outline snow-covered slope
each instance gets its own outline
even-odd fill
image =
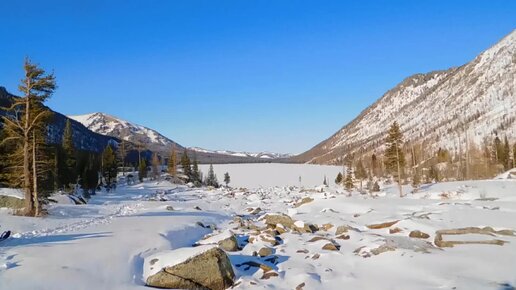
[[[210,150],[197,147],[189,147],[188,149],[193,151],[205,153],[209,153],[226,155],[240,157],[248,157],[264,159],[271,159],[288,158],[292,156],[291,154],[278,153],[268,152],[238,152],[226,150]]]
[[[171,147],[175,144],[178,148],[182,148],[180,145],[156,131],[143,126],[132,123],[110,115],[102,113],[93,113],[89,114],[72,116],[69,117],[81,123],[89,129],[97,133],[115,137],[137,144],[141,144],[148,148],[160,151],[164,151]]]
[[[319,163],[334,163],[343,153],[366,152],[381,149],[388,126],[396,120],[400,124],[406,140],[417,143],[425,142],[434,149],[443,147],[456,152],[459,142],[464,146],[466,132],[471,143],[481,144],[485,137],[503,136],[507,135],[513,141],[516,137],[516,31],[513,31],[494,46],[482,53],[472,61],[460,67],[446,70],[414,75],[407,78],[398,85],[384,94],[379,100],[365,110],[356,118],[328,139],[322,142],[310,150],[297,157],[301,161]]]

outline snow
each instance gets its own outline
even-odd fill
[[[313,184],[322,183],[324,174],[331,181],[337,168],[309,165],[257,164],[224,167],[221,171],[231,168],[232,179],[251,189],[193,189],[164,182],[149,181],[131,186],[120,184],[116,192],[98,192],[87,205],[73,205],[66,202],[48,205],[49,215],[43,218],[13,216],[8,209],[0,209],[0,230],[13,230],[13,237],[0,244],[0,289],[101,289],[148,289],[143,285],[146,278],[162,268],[182,262],[215,246],[211,245],[191,246],[197,243],[216,243],[234,232],[243,250],[228,253],[236,273],[238,285],[233,289],[294,289],[303,282],[307,289],[501,289],[502,282],[515,286],[516,236],[461,235],[445,236],[445,240],[473,241],[495,239],[507,241],[503,246],[472,244],[440,249],[433,244],[437,230],[470,227],[492,227],[497,230],[516,230],[516,179],[500,179],[423,184],[419,191],[413,194],[409,185],[403,187],[406,197],[400,198],[395,184],[380,183],[382,191],[374,196],[352,192],[350,196],[335,184],[317,189],[304,183],[302,189],[289,179],[303,172],[314,176]],[[286,232],[280,235],[281,240],[276,247],[258,237],[253,243],[244,242],[254,233],[232,221],[237,218],[264,228],[263,215],[288,212],[297,226],[332,224],[332,228],[311,233]],[[239,264],[249,261],[259,262],[271,267],[279,276],[262,280],[263,271],[255,267],[247,268]],[[277,258],[275,263],[252,254],[264,247],[270,247]],[[277,176],[273,187],[251,185],[264,183],[259,174],[270,171]],[[400,233],[390,233],[389,228],[371,229],[366,225],[397,221],[391,228],[400,228]],[[336,227],[348,225],[347,241],[335,237]],[[407,237],[412,229],[430,234],[429,239],[416,239]],[[322,250],[330,239],[341,246],[338,251]],[[313,201],[294,208],[295,201],[311,196]],[[380,246],[394,247],[394,250],[374,255]],[[216,232],[200,226],[196,222],[218,227]],[[262,209],[258,216],[249,213],[258,207]],[[315,236],[329,240],[311,241]],[[167,197],[162,201],[156,201],[156,196]],[[242,173],[240,182],[237,171]]]
[[[184,262],[192,258],[208,251],[212,249],[218,247],[213,245],[205,245],[196,247],[182,248],[168,251],[160,252],[145,258],[144,263],[144,269],[143,276],[144,280],[153,275],[154,275],[166,267],[171,267]]]
[[[230,186],[237,187],[255,188],[262,187],[302,186],[311,187],[322,185],[325,175],[331,184],[339,172],[342,172],[342,167],[338,166],[316,165],[294,164],[277,164],[273,163],[261,164],[251,164],[213,164],[214,171],[220,183],[222,183],[225,172],[228,172],[231,178]],[[210,165],[199,165],[200,170],[206,175]],[[299,179],[301,176],[301,182]]]
[[[219,234],[212,235],[199,241],[198,244],[201,245],[214,245],[221,241],[222,241],[229,238],[233,236],[233,233],[229,230],[227,230]]]
[[[24,194],[23,190],[19,189],[5,188],[0,188],[0,196],[6,196],[13,197],[21,199],[24,199]]]

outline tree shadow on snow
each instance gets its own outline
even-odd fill
[[[25,246],[29,245],[46,246],[53,243],[62,243],[71,242],[82,239],[101,238],[106,237],[110,237],[112,233],[105,232],[100,233],[74,234],[53,235],[43,236],[28,237],[16,238],[11,238],[0,244],[0,248],[5,247]]]

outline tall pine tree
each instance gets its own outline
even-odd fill
[[[32,146],[36,143],[37,134],[46,131],[42,130],[35,132],[38,128],[44,128],[48,122],[49,110],[41,110],[43,104],[53,93],[56,88],[55,78],[53,74],[48,74],[42,69],[28,59],[25,59],[24,68],[25,75],[21,82],[19,89],[23,94],[20,98],[16,98],[10,108],[7,109],[8,113],[4,118],[3,116],[5,137],[1,144],[9,143],[16,149],[12,151],[9,168],[21,168],[20,178],[25,193],[24,200],[25,204],[24,211],[24,215],[35,215],[39,214],[35,205],[38,201],[38,194],[34,187],[34,173],[37,169],[36,163],[34,162]]]
[[[188,155],[187,149],[185,147],[183,155],[181,157],[181,162],[183,173],[186,177],[189,182],[191,178],[191,163],[189,158]]]
[[[107,145],[102,155],[102,174],[106,182],[106,186],[109,188],[116,180],[117,172],[117,162],[115,153],[110,145]]]
[[[175,145],[173,145],[170,156],[168,162],[168,171],[171,176],[175,177],[177,173],[177,156],[175,148]]]
[[[63,154],[61,154],[63,160],[60,162],[62,165],[58,167],[59,172],[62,179],[61,181],[64,186],[68,188],[72,187],[76,183],[77,179],[76,164],[77,166],[76,158],[76,154],[74,145],[73,140],[73,133],[71,123],[69,119],[67,119],[64,130],[63,134],[62,143],[62,148]]]
[[[400,130],[400,125],[395,121],[391,126],[388,132],[388,135],[386,139],[385,161],[385,166],[388,172],[396,178],[398,185],[400,197],[404,196],[403,195],[401,181],[404,165],[405,167],[405,160],[403,152],[401,148],[403,141],[403,136]]]

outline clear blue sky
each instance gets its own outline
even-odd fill
[[[462,65],[493,44],[516,27],[516,0],[471,1],[278,1],[143,1],[6,1],[0,1],[0,85],[15,93],[22,71],[23,57],[28,56],[47,69],[56,71],[59,88],[48,104],[54,109],[65,114],[79,114],[101,111],[156,129],[183,145],[220,149],[301,153],[331,135],[404,78],[412,74]]]

